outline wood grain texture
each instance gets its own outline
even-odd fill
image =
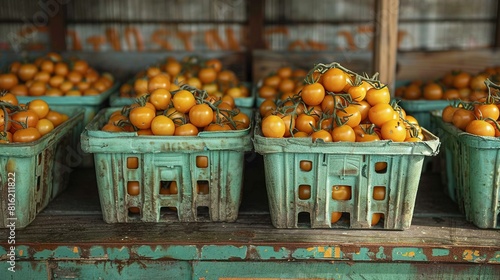
[[[374,72],[380,72],[380,80],[387,84],[392,93],[394,88],[396,68],[396,59],[398,38],[398,16],[399,0],[377,0],[375,7],[375,22],[374,45],[373,52],[374,50]]]

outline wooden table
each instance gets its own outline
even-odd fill
[[[16,273],[9,272],[7,235],[9,230],[0,229],[0,279],[57,279],[61,278],[82,279],[323,279],[458,279],[463,278],[500,279],[500,231],[479,229],[466,221],[454,203],[445,196],[441,186],[439,173],[423,172],[411,228],[403,231],[328,229],[277,229],[272,226],[267,204],[262,161],[258,158],[247,164],[244,192],[238,220],[234,223],[160,223],[105,224],[102,219],[94,169],[82,168],[74,171],[69,188],[52,202],[27,228],[16,230]]]

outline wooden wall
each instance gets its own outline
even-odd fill
[[[375,18],[375,0],[317,0],[313,1],[291,0],[261,0],[257,1],[235,0],[144,0],[140,1],[134,0],[3,0],[0,12],[0,49],[26,49],[47,50],[55,47],[51,41],[51,28],[63,25],[59,32],[52,35],[52,39],[56,40],[65,37],[64,43],[67,50],[108,51],[211,50],[250,50],[256,48],[283,51],[339,50],[356,51],[372,49],[375,26],[381,22]],[[498,0],[479,0],[472,2],[465,0],[400,0],[398,10],[398,50],[404,51],[467,49],[489,48],[497,45],[498,29]],[[252,41],[262,41],[261,47]],[[255,24],[262,25],[255,28]]]

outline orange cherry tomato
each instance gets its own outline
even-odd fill
[[[342,92],[347,83],[346,76],[344,71],[338,68],[331,68],[321,75],[322,79],[322,83],[324,87],[324,89],[330,92],[337,93]]]
[[[35,127],[29,127],[27,128],[22,128],[15,131],[12,137],[14,143],[15,142],[24,143],[31,142],[35,141],[41,138],[42,135],[40,133]]]
[[[177,136],[194,136],[198,135],[199,130],[198,129],[196,126],[191,123],[187,123],[176,127],[175,130],[174,135]]]
[[[152,134],[157,135],[165,136],[169,136],[174,135],[175,131],[175,125],[173,121],[173,120],[166,116],[162,115],[157,115],[159,116],[154,117],[152,121],[151,120],[151,125],[150,127]]]
[[[180,90],[173,95],[172,100],[174,106],[176,110],[182,113],[187,113],[195,104],[196,106],[196,101],[194,95],[190,92],[186,90]]]
[[[337,185],[332,187],[332,199],[336,200],[340,200],[342,201],[351,199],[351,188],[350,186],[342,185]]]
[[[269,115],[262,120],[262,132],[265,137],[280,138],[284,136],[286,127],[284,122],[282,118],[278,116],[274,115]]]
[[[301,93],[302,99],[306,105],[313,106],[315,106],[321,104],[325,96],[325,88],[319,83],[315,83],[311,84],[306,84],[303,88]]]
[[[139,106],[141,107],[136,107],[131,110],[129,115],[129,119],[132,125],[133,125],[139,129],[147,129],[151,127],[151,123],[154,118],[155,118],[156,114],[155,110],[145,106]]]
[[[345,141],[346,142],[355,142],[356,138],[355,132],[354,132],[353,128],[347,125],[336,126],[332,131],[332,134],[333,142]]]

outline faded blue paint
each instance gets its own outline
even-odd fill
[[[217,280],[221,278],[231,278],[236,279],[240,278],[253,279],[269,278],[274,279],[331,279],[340,280],[354,279],[365,280],[376,280],[380,279],[389,280],[416,279],[477,279],[479,274],[482,280],[498,280],[498,276],[500,272],[500,266],[495,265],[485,266],[476,266],[460,267],[458,270],[456,265],[445,263],[438,265],[428,265],[424,272],[411,263],[399,262],[380,262],[375,265],[370,262],[304,262],[246,262],[242,263],[214,262],[193,262],[193,279]]]
[[[376,254],[376,258],[379,259],[383,260],[387,259],[387,256],[384,251],[384,247],[381,246],[380,245],[379,250]]]
[[[432,251],[432,256],[434,257],[438,257],[447,256],[451,253],[450,252],[448,249],[437,248],[433,248]]]
[[[357,261],[368,261],[372,260],[375,254],[368,249],[368,248],[363,247],[361,248],[360,248],[359,252],[352,254],[352,260]]]
[[[117,248],[106,248],[106,252],[108,256],[109,260],[127,260],[131,257],[130,256],[129,248],[124,246],[125,247]]]
[[[201,259],[206,260],[223,260],[239,258],[240,259],[245,259],[247,254],[247,246],[243,246],[223,245],[204,245],[201,250]]]
[[[36,260],[43,260],[51,258],[53,258],[55,254],[55,251],[46,249],[43,249],[45,250],[35,252],[33,255],[33,258]]]
[[[17,259],[29,259],[29,246],[23,245],[17,245],[16,248],[16,253]]]
[[[290,256],[290,252],[287,248],[281,247],[277,250],[272,246],[256,246],[255,249],[259,257],[258,259],[266,260],[273,259],[286,259]]]
[[[90,258],[107,258],[107,256],[104,247],[100,246],[92,246],[89,250]]]
[[[151,280],[160,279],[169,279],[184,280],[191,279],[191,267],[189,262],[183,261],[174,262],[160,261],[153,261],[119,262],[87,262],[65,261],[61,261],[57,263],[57,267],[52,269],[52,273],[56,279],[62,278],[65,279],[145,279]],[[23,279],[47,279],[47,272],[43,275],[41,274],[37,277]]]
[[[398,248],[394,248],[392,251],[392,260],[395,261],[428,261],[427,256],[423,253],[423,249],[421,248],[409,247],[400,247]]]
[[[197,247],[193,245],[189,245],[183,246],[179,245],[163,246],[157,245],[153,251],[153,246],[148,246],[144,245],[132,250],[139,256],[149,258],[154,260],[164,258],[176,259],[181,260],[194,260],[199,258],[199,253]]]

